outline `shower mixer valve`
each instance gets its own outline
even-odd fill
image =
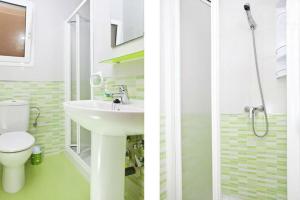
[[[249,113],[249,117],[250,119],[254,117],[255,117],[256,111],[261,112],[265,111],[264,110],[264,106],[262,105],[261,105],[257,107],[250,106],[246,106],[244,109],[245,112]]]

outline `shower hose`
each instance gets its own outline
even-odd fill
[[[266,109],[264,97],[262,87],[260,75],[258,64],[257,52],[256,48],[255,29],[255,27],[251,27],[254,54],[256,71],[257,80],[258,82],[260,95],[262,106],[258,107],[256,107],[250,110],[252,117],[252,129],[254,134],[258,137],[264,137],[268,134],[269,130],[269,126],[268,117]],[[264,113],[265,125],[265,129],[263,134],[259,134],[256,130],[255,123],[255,115],[256,111],[261,111]]]

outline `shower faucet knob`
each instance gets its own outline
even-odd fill
[[[249,113],[249,118],[251,119],[252,118],[254,113],[253,114],[254,107],[250,106],[246,106],[244,109],[245,112],[248,113]]]
[[[265,106],[261,105],[256,107],[250,106],[246,106],[244,109],[245,112],[249,113],[249,118],[251,119],[256,113],[256,111],[262,112],[264,111],[264,107]]]

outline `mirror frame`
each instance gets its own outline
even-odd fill
[[[111,47],[113,48],[126,44],[135,40],[136,40],[140,39],[144,37],[144,27],[143,29],[143,33],[141,35],[131,39],[123,42],[119,44],[117,44],[117,24],[112,22],[117,21],[113,19],[112,20],[111,12],[110,14],[110,22],[111,38]]]

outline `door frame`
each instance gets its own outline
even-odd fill
[[[220,26],[220,22],[219,17],[220,13],[219,4],[220,6],[219,0],[213,0],[211,3],[211,28],[212,40],[211,59],[212,57],[211,64],[211,98],[212,120],[212,169],[213,191],[213,200],[221,200],[221,155],[220,157],[221,152],[220,125],[220,73],[220,32],[219,28]]]
[[[164,101],[164,111],[163,116],[165,119],[165,128],[166,136],[165,134],[166,146],[166,184],[167,200],[182,200],[182,149],[181,126],[181,47],[180,43],[181,21],[181,0],[166,0],[161,3],[162,16],[161,17],[161,38],[162,42],[161,43],[161,64],[165,71],[161,74],[163,82],[162,83],[166,89],[162,91],[162,95],[169,98],[160,98]],[[214,81],[217,77],[212,74],[213,87],[217,85]],[[213,5],[206,2],[208,1],[200,0],[208,6]],[[217,122],[219,115],[213,115]],[[212,107],[216,104],[212,102]],[[216,99],[212,99],[214,102]],[[217,196],[215,193],[213,196]]]
[[[161,64],[164,70],[161,74],[162,84],[164,89],[161,93],[162,109],[164,110],[162,116],[165,121],[165,127],[161,127],[165,133],[166,149],[165,148],[166,154],[166,186],[167,200],[182,200],[182,169],[181,146],[181,93],[180,88],[181,84],[180,75],[181,70],[180,65],[181,61],[180,57],[181,53],[180,46],[180,0],[166,0],[161,3],[162,14],[161,19],[162,26],[161,24]]]
[[[67,19],[66,19],[64,23],[65,27],[65,52],[64,56],[65,64],[65,101],[70,101],[71,99],[71,35],[70,37],[71,32],[71,28],[72,18],[76,17],[76,48],[76,80],[77,78],[76,87],[76,99],[80,99],[80,43],[80,38],[79,40],[80,30],[79,28],[80,24],[80,17],[78,13],[77,15],[78,11],[90,0],[83,0]],[[71,144],[71,119],[67,116],[65,116],[65,147],[68,148]],[[77,124],[77,144],[79,140],[79,146],[80,148],[80,125]],[[79,153],[78,148],[77,149],[77,153]]]
[[[297,0],[287,0],[287,67],[287,132],[287,191],[289,200],[293,200],[300,199],[300,192],[299,188],[300,184],[300,55],[300,15],[299,11],[300,7],[300,2]]]

